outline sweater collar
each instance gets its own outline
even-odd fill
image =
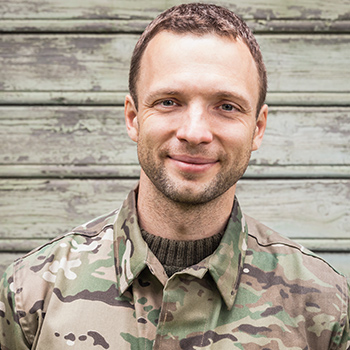
[[[218,247],[214,253],[199,263],[184,270],[189,274],[201,278],[209,271],[228,308],[232,308],[237,293],[239,282],[239,277],[242,270],[245,254],[247,247],[247,227],[237,199],[235,199],[232,212],[223,237]],[[158,268],[160,264],[151,252],[142,237],[138,223],[136,205],[136,196],[137,188],[129,193],[120,210],[114,225],[115,237],[116,269],[120,293],[123,294],[146,266],[158,270],[160,274],[157,273],[163,285],[167,278],[164,271]]]

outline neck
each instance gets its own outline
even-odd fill
[[[194,240],[206,238],[214,235],[224,230],[231,212],[233,204],[235,191],[235,186],[232,187],[222,195],[205,204],[194,205],[175,202],[165,196],[159,191],[155,187],[145,175],[140,177],[140,183],[137,204],[139,223],[142,228],[153,235],[173,240]]]

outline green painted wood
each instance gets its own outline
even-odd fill
[[[48,165],[53,164],[84,165],[95,164],[102,165],[107,164],[120,165],[137,164],[137,158],[135,144],[127,135],[125,125],[123,108],[119,107],[25,107],[3,107],[0,119],[1,127],[0,135],[3,139],[2,151],[0,157],[0,164],[37,164]]]
[[[138,178],[140,171],[140,166],[135,164],[123,165],[118,164],[94,165],[81,165],[77,164],[69,165],[52,165],[41,164],[37,165],[0,165],[0,178],[33,178],[38,179],[42,178],[47,179],[63,178],[78,179],[99,179]],[[281,178],[308,179],[327,179],[331,178],[340,179],[350,179],[350,166],[335,166],[331,165],[321,166],[296,165],[282,166],[273,164],[269,165],[253,165],[251,164],[242,178],[249,179]]]
[[[32,239],[45,239],[52,238],[96,217],[118,208],[131,188],[136,184],[137,180],[29,180],[1,179],[0,184],[0,223],[0,239],[17,239],[21,238]]]
[[[0,91],[0,105],[90,105],[101,105],[118,106],[123,105],[125,97],[126,91],[118,91],[114,92],[108,91],[73,91],[75,92],[64,91]],[[350,92],[278,92],[270,91],[267,95],[267,103],[271,106],[298,106],[349,106],[350,96]]]
[[[123,1],[101,0],[91,0],[87,1],[75,0],[46,1],[44,0],[28,0],[24,2],[21,0],[10,0],[12,1],[0,0],[0,18],[5,19],[114,19],[118,20],[138,18],[139,19],[152,19],[159,13],[169,7],[185,2],[190,2],[192,1],[174,0]],[[250,19],[255,18],[260,20],[281,19],[330,20],[343,20],[350,19],[349,1],[339,0],[330,1],[298,0],[291,2],[280,0],[263,0],[229,1],[218,0],[214,3],[223,5],[242,15],[246,19]],[[210,0],[203,0],[202,2],[210,3]]]
[[[0,92],[9,93],[43,92],[50,93],[64,92],[72,94],[86,92],[105,92],[109,93],[126,91],[130,56],[137,37],[136,35],[95,35],[91,34],[81,35],[76,34],[58,35],[31,35],[1,35],[0,40],[0,58],[2,62],[2,77],[0,85]],[[350,89],[350,35],[259,35],[258,39],[262,47],[267,66],[269,77],[269,90],[274,93],[283,93],[286,99],[289,93],[348,93]],[[5,103],[4,98],[0,98]]]
[[[0,239],[0,252],[5,253],[26,253],[31,250],[48,242],[50,241],[47,239]]]
[[[345,239],[349,238],[350,228],[350,180],[314,180],[273,180],[241,181],[237,189],[237,194],[242,204],[243,211],[264,223],[268,226],[289,237],[296,238],[329,239],[341,238]]]
[[[0,157],[0,176],[5,177],[122,177],[137,177],[139,173],[135,143],[130,140],[126,132],[123,107],[65,107],[1,106],[0,111],[0,137],[2,141]],[[271,107],[268,119],[268,125],[264,141],[259,151],[253,153],[251,163],[254,167],[246,175],[252,177],[275,176],[328,176],[350,177],[350,108],[317,108]]]
[[[0,91],[45,91],[49,92],[60,91],[121,91],[126,89],[127,83],[129,61],[136,39],[136,35],[69,35],[7,35],[3,34],[0,38],[0,58],[2,62],[2,77],[0,87]]]
[[[42,239],[51,238],[97,216],[110,211],[118,207],[136,180],[126,180],[102,179],[98,180],[60,179],[45,180],[35,179],[0,179],[0,223],[0,239],[12,239],[29,238]],[[348,239],[350,232],[350,180],[262,180],[241,180],[238,185],[237,194],[245,213],[252,216],[281,233],[293,238],[334,239]]]
[[[311,239],[299,238],[295,240],[305,247],[315,252],[322,253],[336,252],[349,253],[349,260],[350,258],[350,238],[338,239]],[[349,262],[350,264],[350,259]]]
[[[9,32],[31,33],[35,32],[40,33],[113,33],[117,33],[142,32],[150,21],[150,19],[139,18],[121,19],[116,20],[106,19],[95,19],[93,18],[87,19],[79,18],[75,19],[0,19],[0,32],[6,33]],[[246,22],[255,33],[263,33],[267,32],[282,33],[298,32],[303,33],[308,32],[321,33],[319,32],[330,33],[350,33],[350,20],[335,19],[318,19],[314,20],[296,19],[266,19],[245,18]],[[241,13],[241,17],[244,17],[245,13]]]

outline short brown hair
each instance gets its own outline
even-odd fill
[[[148,44],[155,35],[162,31],[168,31],[181,34],[190,33],[195,35],[214,34],[221,36],[231,37],[234,39],[240,38],[248,47],[256,64],[259,77],[259,98],[257,106],[257,114],[265,101],[267,89],[267,81],[266,70],[258,43],[246,23],[231,11],[223,7],[211,4],[193,3],[175,6],[165,11],[159,15],[148,25],[135,46],[131,60],[129,79],[129,90],[135,104],[138,109],[137,92],[136,85],[140,69],[142,56]]]

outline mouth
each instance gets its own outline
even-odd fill
[[[207,171],[217,163],[218,163],[218,160],[213,158],[209,158],[197,156],[179,155],[170,155],[172,156],[168,156],[168,157],[171,161],[180,171],[188,173],[188,172],[193,173],[201,173]]]

